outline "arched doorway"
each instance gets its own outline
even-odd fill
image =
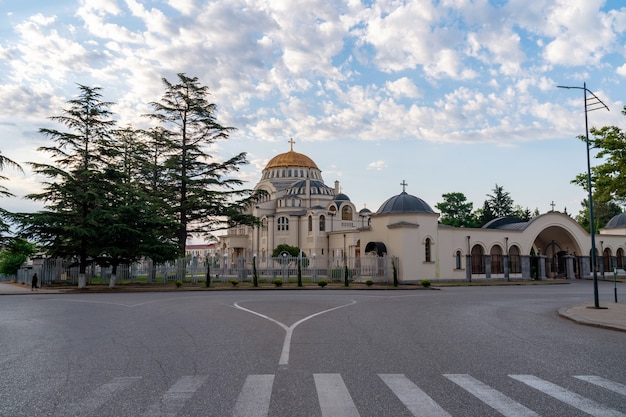
[[[484,251],[482,246],[478,245],[474,245],[471,250],[471,274],[485,274]]]

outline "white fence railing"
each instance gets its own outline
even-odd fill
[[[363,282],[370,280],[377,282],[391,282],[393,278],[393,269],[390,257],[367,256],[363,257],[330,257],[302,258],[287,256],[261,259],[257,258],[212,259],[207,263],[199,263],[193,258],[181,258],[175,261],[156,265],[149,259],[143,261],[117,266],[116,283],[128,283],[161,284],[179,280],[192,283],[205,282],[208,271],[212,282],[226,283],[234,279],[240,282],[252,281],[255,263],[258,280],[262,282],[272,282],[278,278],[285,282],[297,280],[299,261],[302,280],[315,283],[322,279],[331,282],[342,282],[347,271],[349,281]],[[34,273],[38,274],[39,282],[44,285],[65,283],[71,285],[78,285],[79,269],[77,264],[67,260],[50,258],[41,260],[28,267],[18,270],[17,282],[30,285]],[[88,285],[108,284],[112,273],[111,267],[100,266],[94,263],[87,268],[86,281]]]

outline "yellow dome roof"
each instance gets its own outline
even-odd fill
[[[303,154],[293,151],[293,141],[290,141],[291,145],[290,151],[285,153],[280,154],[272,158],[268,163],[265,168],[266,169],[278,167],[303,167],[310,168],[319,169],[313,160],[307,156]]]

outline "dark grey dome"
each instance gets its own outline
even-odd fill
[[[333,198],[334,201],[350,201],[349,197],[346,194],[340,193]]]
[[[500,217],[492,220],[481,227],[487,229],[499,229],[518,230],[522,230],[529,224],[516,217],[511,216],[509,217]]]
[[[403,191],[401,194],[392,197],[382,204],[376,213],[377,214],[404,213],[435,213],[432,209],[426,202],[419,198],[409,194]]]
[[[605,228],[609,229],[612,228],[625,228],[626,226],[626,213],[622,213],[613,217],[612,217],[606,225]]]
[[[364,208],[359,211],[360,216],[361,215],[367,215],[373,213],[368,208]]]

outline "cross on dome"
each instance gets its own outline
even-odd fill
[[[407,184],[405,180],[404,179],[400,185],[402,185],[403,189],[403,192],[405,192],[405,189],[408,184]]]
[[[291,139],[287,142],[290,143],[291,147],[290,151],[293,151],[293,145],[295,144],[295,140],[294,142],[293,138],[289,138]]]

